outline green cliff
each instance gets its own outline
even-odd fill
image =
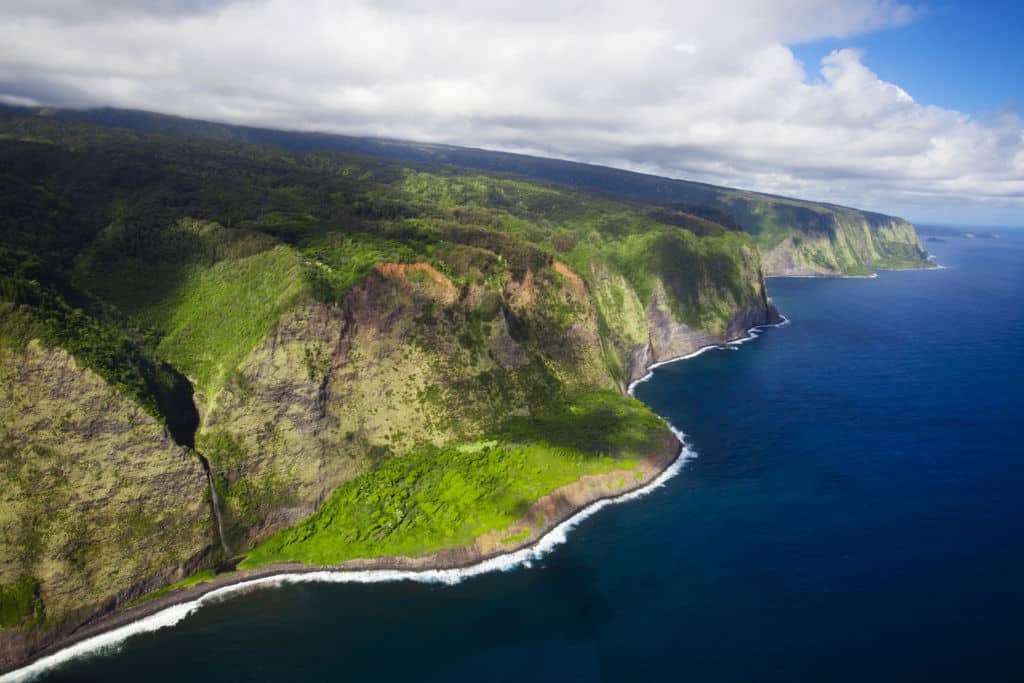
[[[654,362],[742,336],[749,326],[775,322],[756,241],[723,219],[516,177],[333,152],[297,153],[266,146],[114,130],[46,117],[0,111],[0,348],[2,451],[0,455],[0,666],[7,667],[74,632],[79,625],[195,574],[288,560],[329,564],[397,555],[426,559],[473,544],[481,553],[517,547],[549,527],[554,508],[534,505],[556,490],[587,480],[589,499],[643,483],[656,472],[646,458],[665,464],[678,446],[665,424],[624,392]]]
[[[786,276],[831,275],[866,276],[878,269],[928,268],[932,266],[912,224],[898,218],[840,207],[791,202],[768,203],[755,201],[744,206],[758,217],[762,230],[755,234],[768,275]]]
[[[81,367],[68,352],[33,341],[23,348],[0,347],[0,427],[3,431],[0,458],[0,579],[3,620],[0,632],[0,660],[9,661],[45,637],[66,632],[117,602],[124,603],[195,571],[210,551],[211,521],[205,474],[198,460],[172,440],[162,425],[132,400],[89,369]],[[17,589],[29,594],[18,599]]]

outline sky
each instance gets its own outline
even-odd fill
[[[0,101],[14,104],[127,107],[243,124],[429,141],[533,153],[848,205],[899,215],[918,222],[1005,225],[1024,225],[1024,48],[1017,47],[1024,11],[1012,2],[915,4],[889,0],[722,0],[709,2],[537,0],[330,1],[326,0],[4,0],[0,5]]]

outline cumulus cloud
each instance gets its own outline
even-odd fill
[[[1010,113],[980,121],[961,113],[918,103],[898,85],[881,81],[857,49],[837,50],[817,65],[801,65],[787,46],[826,37],[847,38],[912,22],[918,11],[907,5],[885,0],[721,0],[715,3],[601,2],[519,0],[484,3],[467,1],[295,2],[99,2],[95,0],[16,0],[0,7],[0,96],[7,100],[132,107],[259,125],[398,137],[533,152],[854,205],[929,219],[1017,215],[1024,206],[1024,139],[1020,117]]]

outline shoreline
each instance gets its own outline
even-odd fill
[[[665,453],[645,458],[639,464],[648,474],[640,484],[623,470],[585,476],[542,497],[532,504],[530,510],[560,502],[569,503],[563,514],[550,517],[537,538],[510,545],[505,549],[472,557],[473,546],[465,546],[415,558],[395,556],[350,560],[334,566],[311,566],[298,563],[278,563],[224,575],[100,617],[52,646],[42,648],[20,667],[0,674],[0,683],[30,680],[48,670],[70,660],[115,648],[131,636],[155,631],[177,624],[202,607],[252,592],[298,583],[384,583],[406,581],[419,583],[453,585],[483,574],[530,566],[567,541],[570,530],[603,508],[642,497],[661,487],[697,455],[685,442],[683,433],[669,424],[674,447]],[[582,483],[603,483],[608,478],[625,480],[632,487],[616,490],[601,488],[600,494],[579,505],[572,505],[566,491]],[[439,555],[449,556],[450,562],[436,560]],[[509,528],[523,525],[521,520]]]
[[[521,520],[506,529],[482,535],[473,545],[441,551],[417,558],[389,556],[350,560],[335,566],[310,566],[299,563],[278,563],[222,576],[101,617],[53,645],[39,649],[17,667],[0,674],[0,683],[30,680],[52,668],[70,660],[115,648],[132,636],[176,625],[203,606],[261,590],[297,583],[382,583],[406,581],[452,585],[483,574],[528,567],[568,541],[568,532],[607,506],[639,499],[660,488],[682,471],[683,467],[698,455],[687,443],[685,434],[665,419],[675,444],[669,452],[648,456],[639,462],[645,476],[640,482],[618,470],[598,475],[587,475],[536,500]],[[687,354],[651,364],[644,376],[629,383],[626,393],[633,398],[636,386],[651,379],[656,368],[696,357],[711,349],[738,350],[738,346],[758,338],[764,329],[787,326],[791,321],[783,315],[781,322],[750,327],[744,336],[718,344],[707,345]],[[478,551],[480,540],[522,525],[537,509],[544,509],[544,523],[537,538],[510,545],[507,549]],[[621,478],[628,483],[624,490],[606,489],[602,486],[608,478]],[[573,501],[574,494],[585,499]]]
[[[657,362],[649,366],[645,375],[631,382],[627,387],[627,394],[635,398],[634,394],[636,386],[650,380],[653,376],[655,369],[663,366],[697,357],[710,350],[737,350],[740,345],[757,339],[765,329],[783,327],[791,323],[790,319],[784,315],[780,314],[781,321],[777,323],[770,323],[749,328],[746,332],[746,336],[727,341],[722,344],[712,344],[701,347],[691,353]],[[674,433],[678,430],[669,422],[670,428]]]
[[[922,271],[942,269],[947,268],[937,262],[934,255],[930,253],[922,265],[907,267],[888,268],[882,267],[872,267],[873,272],[865,275],[853,275],[838,273],[820,273],[786,274],[782,273],[770,274],[765,274],[765,279],[872,279],[879,277],[878,272],[889,272]]]
[[[765,280],[772,279],[874,279],[878,277],[877,271],[867,275],[826,274],[779,274],[765,275]]]
[[[858,279],[869,280],[878,278],[880,272],[905,272],[946,270],[950,267],[939,263],[934,258],[929,256],[930,265],[910,268],[890,268],[876,267],[872,273],[868,275],[821,274],[809,275],[793,274],[789,275],[785,274],[764,275],[766,280],[775,279],[810,279],[829,280]]]

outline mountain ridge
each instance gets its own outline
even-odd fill
[[[506,173],[593,190],[634,200],[715,209],[734,217],[756,240],[769,262],[769,275],[869,275],[873,268],[929,267],[927,255],[912,225],[904,219],[833,203],[809,200],[640,173],[595,164],[444,144],[304,131],[287,131],[214,122],[136,110],[106,108],[82,110],[43,108],[29,110],[38,115],[128,129],[271,145],[297,153],[329,150]]]

